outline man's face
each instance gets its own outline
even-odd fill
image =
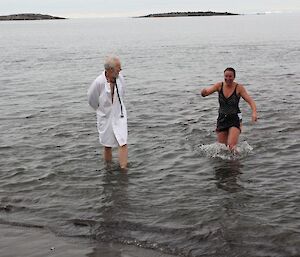
[[[108,77],[114,80],[116,80],[118,78],[119,74],[119,73],[122,69],[121,70],[121,65],[120,61],[117,60],[115,64],[115,67],[113,68],[109,68],[111,69],[107,70]]]
[[[118,62],[117,60],[116,65],[113,72],[114,72],[114,78],[118,78],[119,74],[119,73],[122,69],[121,68],[121,64],[119,60]]]

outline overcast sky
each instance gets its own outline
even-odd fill
[[[246,13],[267,12],[296,12],[300,13],[300,0],[0,0],[0,15],[19,13],[39,13],[46,14],[69,17],[108,17],[131,16],[143,15],[153,13],[176,11],[224,11],[248,14]]]

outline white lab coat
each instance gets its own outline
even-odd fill
[[[121,117],[121,108],[120,103],[118,97],[116,87],[114,90],[114,98],[112,103],[111,94],[111,90],[110,85],[107,80],[105,74],[104,70],[103,73],[96,78],[88,90],[88,101],[90,106],[96,111],[97,117],[97,126],[99,134],[99,140],[102,145],[109,147],[122,146],[127,144],[128,129],[127,128],[127,114],[125,106],[123,100],[125,89],[124,78],[120,73],[116,81],[119,93],[120,99],[122,103],[122,107],[124,118]]]

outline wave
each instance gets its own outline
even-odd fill
[[[17,227],[30,228],[35,228],[44,229],[45,227],[44,225],[38,224],[29,223],[25,222],[13,221],[8,221],[1,219],[0,220],[0,224],[4,225],[8,225]]]
[[[249,145],[247,141],[245,141],[240,144],[237,145],[236,151],[230,151],[228,147],[225,145],[217,142],[212,144],[200,145],[199,147],[199,151],[207,157],[212,158],[220,158],[224,160],[234,160],[243,158],[253,151],[253,146]]]

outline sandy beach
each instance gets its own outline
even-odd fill
[[[50,231],[36,228],[19,227],[8,225],[1,225],[0,226],[1,235],[0,233],[0,256],[3,257],[44,257],[48,256],[55,257],[85,257],[83,256],[92,257],[172,257],[172,256],[155,251],[136,247],[110,243],[101,243],[84,239],[59,237],[55,235]]]

